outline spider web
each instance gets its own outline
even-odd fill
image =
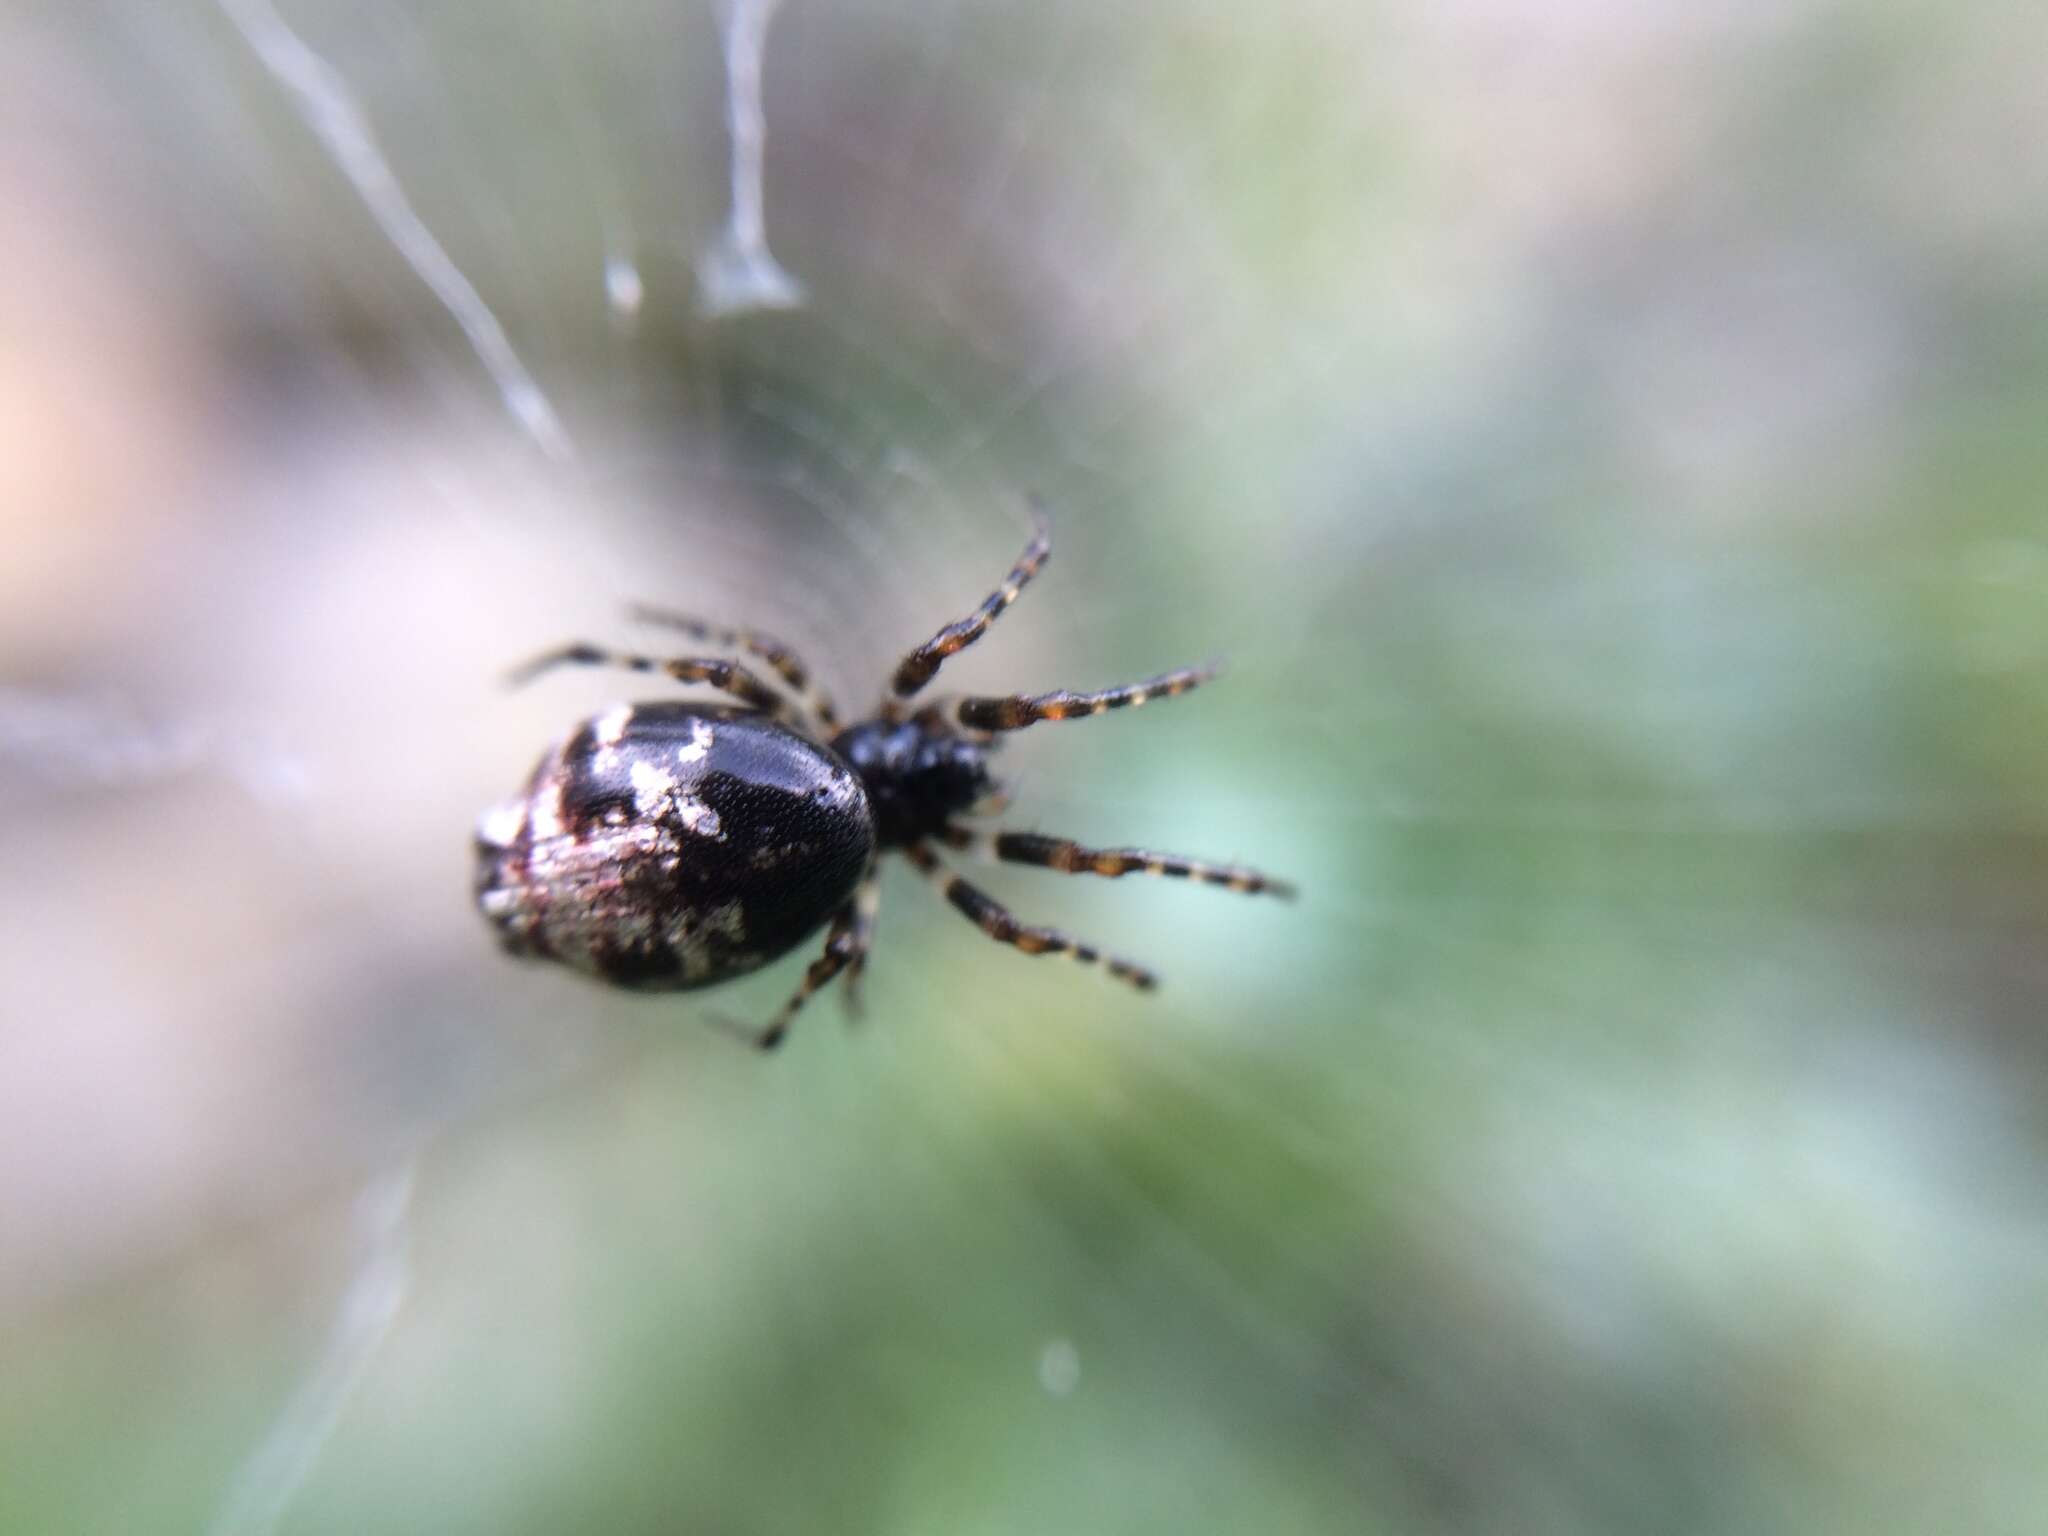
[[[2028,122],[2027,50],[1990,8],[1887,25],[1843,7],[1026,6],[198,0],[0,13],[1,193],[30,237],[0,252],[10,554],[0,585],[0,784],[6,785],[0,1307],[19,1405],[0,1410],[0,1505],[24,1528],[607,1528],[1730,1530],[2020,1528],[2041,1499],[2041,964],[2048,658],[2037,325],[2048,185],[2001,150]],[[892,870],[860,1027],[820,997],[772,1062],[699,1027],[707,1011],[765,1018],[802,961],[700,1000],[625,1000],[491,955],[464,894],[467,828],[616,678],[497,688],[507,664],[571,636],[627,641],[634,599],[775,630],[857,711],[903,649],[980,599],[1025,539],[1027,491],[1055,510],[1052,565],[942,687],[1096,687],[1224,652],[1231,674],[1184,701],[1006,743],[1015,826],[1268,866],[1304,888],[1294,908],[1177,886],[968,870],[1019,911],[1160,967],[1156,1000],[998,950]]]

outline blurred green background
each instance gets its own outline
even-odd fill
[[[907,4],[788,1],[764,47],[765,232],[802,305],[716,313],[699,286],[732,206],[721,13],[709,3],[0,3],[0,1484],[6,1532],[2016,1532],[2048,1529],[2048,949],[2048,13],[2027,4]],[[1025,490],[1054,508],[1056,555],[1030,596],[946,678],[970,690],[1097,686],[1226,653],[1229,678],[1181,702],[1015,738],[1016,826],[1258,863],[1301,883],[1295,907],[1168,885],[987,872],[1006,901],[1163,971],[1154,999],[989,945],[903,869],[890,872],[862,1025],[820,998],[780,1057],[756,1058],[705,1023],[772,1012],[801,961],[708,996],[634,1000],[500,957],[468,903],[470,826],[551,740],[633,681],[584,675],[507,693],[504,667],[566,637],[633,640],[626,602],[695,608],[783,633],[856,705],[903,649],[979,600],[1023,542]],[[544,453],[350,176],[254,40],[282,22],[347,92],[398,194],[490,312],[561,422],[563,452]]]

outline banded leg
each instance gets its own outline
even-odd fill
[[[951,824],[940,834],[948,846],[986,860],[1032,865],[1066,873],[1116,878],[1131,873],[1186,879],[1196,883],[1216,885],[1244,894],[1266,893],[1290,901],[1297,894],[1293,885],[1242,866],[1212,864],[1138,848],[1092,849],[1067,839],[1028,833],[980,830]]]
[[[836,733],[839,721],[829,693],[813,681],[805,665],[792,649],[773,637],[752,629],[720,626],[689,615],[645,605],[634,605],[629,612],[634,621],[669,628],[711,645],[738,650],[768,664],[809,711],[824,734]]]
[[[871,871],[856,890],[853,899],[855,949],[847,967],[842,985],[842,997],[849,1015],[856,1019],[862,1016],[863,1004],[860,986],[869,953],[872,948],[879,906],[879,880],[877,872]]]
[[[810,997],[825,986],[858,956],[854,905],[849,901],[834,917],[823,953],[810,964],[800,985],[769,1024],[752,1038],[763,1051],[773,1050],[781,1045],[795,1017]]]
[[[611,666],[642,673],[662,673],[682,683],[705,683],[786,723],[802,724],[795,706],[741,664],[720,658],[657,658],[635,653],[610,650],[587,642],[577,642],[549,651],[514,669],[507,680],[514,686],[522,686],[557,666]]]
[[[947,901],[980,927],[990,938],[1017,948],[1029,955],[1067,954],[1082,964],[1102,964],[1110,974],[1142,991],[1151,991],[1159,984],[1156,974],[1131,962],[1103,954],[1098,948],[1053,929],[1023,924],[991,897],[948,870],[924,844],[913,843],[904,849],[906,857],[929,880],[939,888]]]
[[[1094,692],[1058,691],[1037,696],[963,697],[952,703],[949,713],[958,724],[971,729],[995,732],[1019,730],[1042,720],[1056,721],[1089,716],[1120,708],[1141,706],[1152,698],[1177,696],[1217,677],[1221,666],[1212,663],[1170,672],[1136,683]]]
[[[892,713],[926,686],[946,659],[979,639],[1009,605],[1013,603],[1051,555],[1050,525],[1042,505],[1033,497],[1028,503],[1035,527],[1035,534],[1002,584],[971,615],[940,628],[931,638],[904,656],[891,680],[892,702],[887,706]]]

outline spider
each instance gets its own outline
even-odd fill
[[[874,715],[846,725],[796,654],[770,636],[656,608],[634,608],[635,618],[762,662],[782,683],[778,690],[741,662],[711,655],[664,659],[577,642],[541,654],[511,674],[516,686],[560,666],[612,666],[712,686],[735,703],[625,703],[587,721],[540,759],[521,795],[483,817],[477,833],[476,902],[510,953],[564,963],[609,984],[644,991],[688,990],[730,980],[776,959],[830,923],[824,947],[782,1009],[751,1038],[765,1050],[779,1046],[805,1001],[843,972],[851,1009],[876,928],[879,857],[897,851],[988,937],[1032,955],[1065,954],[1147,992],[1158,984],[1153,972],[1053,929],[1023,923],[990,896],[947,868],[934,845],[988,859],[1111,878],[1139,872],[1291,898],[1292,887],[1252,870],[1133,848],[1093,849],[1060,837],[968,826],[964,819],[1005,805],[988,768],[998,734],[1180,695],[1216,676],[1215,666],[1189,667],[1107,690],[916,701],[947,660],[985,634],[1050,558],[1051,534],[1043,508],[1031,503],[1035,534],[1000,586],[968,616],[946,625],[902,658]]]

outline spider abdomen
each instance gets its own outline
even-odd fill
[[[567,964],[612,984],[646,990],[679,990],[714,984],[758,968],[812,935],[844,905],[875,857],[874,815],[861,779],[831,751],[754,712],[676,702],[622,706],[586,722],[540,760],[522,794],[484,817],[477,832],[476,900],[510,952]]]

